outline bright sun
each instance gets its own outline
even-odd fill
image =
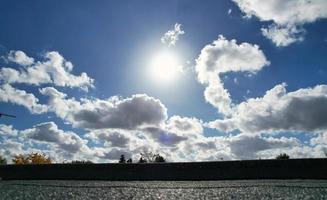
[[[160,52],[154,56],[150,62],[149,69],[150,76],[155,80],[161,82],[170,82],[176,78],[178,74],[181,70],[179,63],[178,57],[170,52]]]

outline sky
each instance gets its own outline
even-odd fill
[[[274,158],[281,153],[287,153],[292,158],[325,157],[327,152],[327,3],[323,0],[277,0],[261,1],[257,0],[155,1],[146,0],[130,1],[40,1],[2,0],[0,6],[0,112],[15,115],[16,118],[0,117],[0,154],[10,161],[13,155],[35,152],[43,152],[57,162],[76,160],[90,160],[94,162],[117,162],[121,154],[137,160],[140,154],[146,152],[160,153],[170,162],[189,161],[264,159]]]

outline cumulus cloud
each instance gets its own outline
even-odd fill
[[[139,130],[145,133],[143,134],[156,142],[160,145],[163,145],[167,147],[173,147],[179,145],[179,144],[188,140],[196,140],[203,136],[203,132],[202,121],[198,120],[199,119],[193,118],[183,117],[175,115],[166,120],[165,123],[160,126],[148,126]]]
[[[286,46],[297,41],[302,41],[305,30],[302,28],[304,24],[315,22],[315,21],[320,19],[327,18],[327,2],[324,0],[300,0],[302,1],[294,0],[269,0],[265,1],[255,0],[233,0],[246,15],[246,17],[250,17],[254,16],[262,21],[273,22],[268,28],[262,28],[263,35],[270,39],[278,46]]]
[[[8,57],[7,56],[8,61],[10,61],[18,64],[23,66],[27,66],[32,64],[34,63],[34,59],[30,57],[28,57],[23,51],[17,50],[19,51],[10,51]]]
[[[166,127],[169,131],[178,133],[183,134],[202,134],[203,132],[202,121],[198,119],[194,118],[183,117],[175,115],[169,118],[166,123],[167,124]]]
[[[201,134],[181,133],[171,132],[164,128],[150,127],[138,131],[134,130],[122,130],[114,129],[92,130],[87,133],[84,139],[72,132],[59,129],[55,123],[51,122],[38,124],[31,128],[19,131],[10,126],[9,128],[18,134],[12,135],[6,140],[0,140],[0,153],[10,159],[10,156],[20,153],[40,152],[41,151],[49,155],[57,161],[61,162],[67,159],[87,159],[96,162],[116,162],[123,153],[127,158],[132,157],[135,162],[139,157],[139,153],[150,152],[159,153],[165,157],[168,161],[190,161],[223,160],[247,159],[260,158],[273,158],[281,152],[287,153],[293,157],[321,157],[326,150],[326,137],[323,133],[319,134],[312,138],[310,144],[301,144],[299,140],[295,138],[275,137],[265,137],[261,135],[244,134],[244,133],[237,135],[206,137]],[[92,147],[88,147],[89,141],[92,141]]]
[[[131,137],[132,139],[134,133],[126,132],[125,132],[121,130],[103,129],[105,130],[93,130],[87,134],[87,138],[88,138],[96,142],[97,143],[101,142],[105,143],[109,144],[105,146],[116,147],[127,147],[132,140]]]
[[[191,138],[183,142],[179,145],[177,150],[172,152],[172,156],[174,160],[181,161],[200,161],[198,160],[205,161],[230,160],[234,159],[228,147],[228,143],[226,142],[224,137],[207,137],[199,135],[197,137]]]
[[[53,144],[57,146],[57,148],[62,149],[70,153],[75,153],[79,151],[82,151],[87,149],[86,145],[87,141],[82,139],[76,134],[72,132],[68,131],[64,131],[60,129],[58,129],[57,125],[53,122],[46,122],[44,123],[38,124],[33,127],[33,128],[22,131],[22,134],[24,134],[29,138],[33,140],[49,143]]]
[[[168,146],[174,146],[178,144],[183,141],[188,139],[187,136],[182,135],[165,130],[157,127],[148,127],[143,129],[150,137],[160,144]]]
[[[260,152],[271,149],[276,150],[276,149],[280,150],[284,148],[292,148],[296,146],[299,146],[299,142],[300,141],[295,138],[287,138],[283,137],[279,138],[266,137],[268,138],[257,136],[252,136],[244,134],[243,134],[238,135],[233,137],[227,138],[226,142],[228,143],[228,147],[229,147],[232,155],[237,159],[250,159],[257,158],[260,154]],[[276,156],[277,154],[273,155]]]
[[[287,93],[286,88],[286,84],[280,84],[269,90],[268,90],[262,98],[251,98],[237,106],[237,108],[231,118],[213,121],[207,125],[210,127],[214,127],[220,130],[226,130],[230,131],[234,129],[238,129],[244,132],[261,132],[284,131],[300,131],[313,132],[327,129],[327,85],[319,85],[313,88],[300,89],[296,91]]]
[[[8,139],[10,140],[0,141],[0,151],[1,155],[6,157],[7,161],[10,161],[12,159],[11,156],[23,153],[24,151],[23,146],[24,148],[24,144],[20,143],[22,142],[15,141]]]
[[[74,65],[70,62],[65,60],[64,57],[57,52],[54,51],[45,53],[44,57],[43,55],[44,60],[36,62],[35,63],[33,58],[29,58],[24,52],[20,51],[11,51],[8,57],[8,60],[18,63],[24,66],[18,70],[13,68],[3,67],[0,70],[0,81],[6,83],[12,84],[17,83],[21,83],[34,85],[49,84],[54,84],[55,86],[68,87],[75,87],[80,88],[84,90],[88,90],[88,88],[93,87],[94,80],[87,75],[86,73],[82,73],[78,76],[71,74]]]
[[[54,162],[63,162],[64,160],[83,159],[81,160],[93,158],[94,153],[87,145],[87,140],[83,139],[79,136],[73,132],[69,131],[65,131],[58,128],[54,122],[44,122],[36,125],[32,128],[22,130],[18,130],[11,126],[7,126],[2,124],[0,125],[1,129],[0,134],[0,155],[4,155],[9,162],[10,162],[13,156],[19,154],[40,153],[44,153],[47,155],[49,155]],[[1,133],[4,131],[6,133]]]
[[[10,125],[0,124],[0,136],[5,136],[3,135],[12,136],[16,136],[18,131],[14,129],[12,125]]]
[[[169,46],[175,46],[176,43],[179,39],[180,35],[183,35],[185,33],[181,28],[181,24],[177,23],[174,25],[174,29],[170,30],[163,35],[165,36],[162,36],[161,41],[163,43],[168,45]]]
[[[99,157],[113,158],[104,155],[118,155],[113,153],[108,154],[112,148],[116,148],[115,152],[119,152],[123,151],[128,152],[133,155],[133,159],[138,159],[139,153],[150,152],[159,153],[163,155],[168,159],[175,161],[190,160],[193,158],[189,157],[182,159],[180,157],[184,147],[190,147],[189,142],[200,149],[203,147],[203,150],[213,150],[215,145],[213,141],[207,142],[205,138],[202,134],[203,130],[201,122],[197,119],[177,116],[173,116],[163,124],[159,126],[149,126],[133,130],[111,129],[90,130],[85,136],[97,144],[96,153]],[[203,159],[205,157],[205,153],[201,153]],[[196,154],[191,156],[197,156]]]
[[[229,115],[232,111],[232,101],[229,93],[225,88],[219,76],[223,73],[230,72],[244,72],[255,73],[261,70],[265,66],[269,65],[270,63],[266,58],[263,52],[259,48],[259,46],[246,43],[237,44],[237,40],[228,40],[221,35],[219,35],[218,39],[211,44],[205,46],[196,60],[196,64],[195,69],[200,83],[207,85],[204,94],[206,101],[210,103],[217,108],[218,108],[219,112]]]
[[[43,113],[47,111],[47,106],[45,105],[39,104],[39,100],[38,98],[33,95],[35,94],[27,93],[26,91],[17,89],[8,84],[2,84],[4,85],[0,85],[0,102],[7,102],[23,106],[28,109],[31,113],[39,114]]]
[[[64,94],[51,87],[47,87],[40,90],[41,93],[49,97],[49,101],[48,105],[50,110],[56,113],[60,117],[66,120],[76,127],[91,129],[120,128],[118,129],[135,129],[138,127],[145,125],[158,125],[166,120],[167,116],[167,108],[157,99],[150,97],[145,94],[138,94],[131,96],[133,97],[123,99],[116,96],[104,100],[98,99],[83,99],[79,102],[73,98],[70,99]]]

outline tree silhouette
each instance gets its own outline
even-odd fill
[[[132,163],[132,161],[133,163],[132,158],[130,158],[125,162],[130,163]]]
[[[163,157],[159,154],[155,154],[151,152],[146,152],[144,153],[140,153],[141,156],[139,160],[139,163],[143,163],[150,162],[148,163],[162,162],[166,162],[164,158],[165,157]]]
[[[282,153],[277,156],[276,157],[277,160],[285,160],[290,158],[289,155],[286,154],[286,153]]]
[[[125,156],[123,155],[121,155],[119,161],[119,163],[126,163]]]
[[[155,158],[155,162],[166,162],[164,158],[158,154],[157,154]]]
[[[0,156],[0,165],[6,165],[7,163],[7,161],[4,157]]]
[[[141,156],[138,162],[139,163],[146,163],[148,161]]]

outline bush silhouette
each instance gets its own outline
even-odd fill
[[[19,154],[20,155],[15,155],[13,159],[12,158],[13,163],[17,165],[26,164],[50,164],[52,163],[51,159],[44,154],[40,153],[31,153],[27,155]]]
[[[286,154],[286,153],[282,153],[277,156],[276,157],[277,160],[285,160],[290,158],[289,155]]]
[[[0,165],[6,165],[7,163],[7,161],[4,157],[0,156]]]

